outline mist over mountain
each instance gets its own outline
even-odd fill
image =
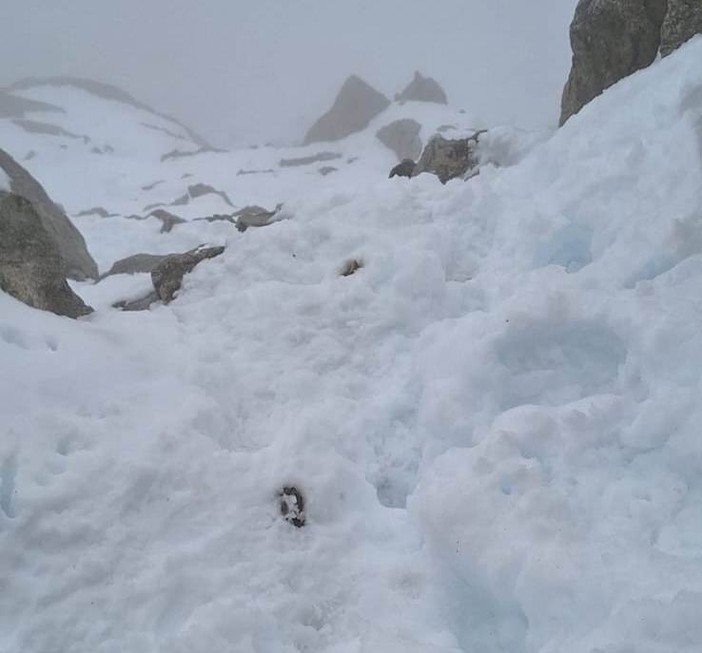
[[[0,87],[27,76],[79,76],[114,84],[165,113],[176,115],[218,146],[269,142],[296,142],[331,103],[342,80],[355,73],[390,98],[400,90],[416,69],[438,80],[456,107],[463,107],[488,124],[515,124],[525,127],[554,125],[558,118],[557,105],[569,64],[568,26],[576,0],[497,0],[488,3],[476,0],[442,0],[441,4],[395,0],[349,2],[314,0],[284,2],[277,0],[244,1],[204,0],[195,4],[162,0],[109,3],[80,0],[64,3],[43,1],[6,3],[0,28]]]

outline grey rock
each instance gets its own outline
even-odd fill
[[[233,206],[227,194],[223,191],[216,190],[215,188],[207,184],[201,183],[188,186],[188,193],[191,199],[195,199],[208,194],[214,194],[220,196],[229,206]]]
[[[94,215],[103,218],[114,217],[118,214],[109,213],[105,208],[101,207],[91,207],[93,208],[83,210],[77,213],[75,217],[85,217]]]
[[[192,271],[201,261],[213,258],[222,254],[225,248],[221,246],[219,247],[199,248],[182,254],[170,255],[158,263],[151,271],[151,279],[158,298],[166,304],[173,300],[176,292],[180,289],[184,275]]]
[[[319,167],[318,171],[320,175],[325,176],[326,176],[335,172],[339,170],[336,167],[332,166],[324,166],[320,168]]]
[[[478,149],[479,136],[485,131],[479,131],[467,138],[451,140],[435,134],[425,148],[414,170],[413,176],[426,172],[435,174],[440,180],[444,184],[451,179],[458,178],[465,178],[468,174],[477,172],[479,162]]]
[[[169,233],[173,228],[174,226],[187,222],[178,216],[163,209],[157,209],[150,212],[148,216],[158,219],[162,224],[160,231],[160,233]]]
[[[169,256],[174,256],[178,254],[154,254],[140,253],[125,258],[118,261],[113,264],[108,272],[104,273],[100,278],[102,279],[112,275],[125,274],[149,273],[153,270],[155,266]]]
[[[405,159],[393,167],[389,175],[389,179],[397,176],[409,178],[413,177],[415,172],[416,164],[412,159]]]
[[[202,217],[195,218],[194,221],[205,221],[209,223],[224,221],[236,224],[236,219],[232,215],[224,214],[215,214],[210,216]]]
[[[698,0],[668,0],[668,10],[662,25],[660,51],[662,56],[666,56],[697,34],[702,33],[702,2]]]
[[[570,29],[570,38],[573,54],[571,71],[562,96],[560,121],[561,125],[599,94],[623,78],[651,64],[658,53],[661,29],[666,11],[666,0],[579,0]]]
[[[275,210],[271,211],[256,205],[246,206],[233,214],[237,219],[236,225],[238,230],[242,232],[246,231],[249,227],[261,227],[266,226],[274,222],[274,218],[281,210],[283,204],[278,204]]]
[[[93,311],[72,290],[66,280],[66,266],[56,242],[35,206],[28,199],[13,193],[0,192],[0,288],[20,301],[35,308],[74,318],[87,314]]]
[[[326,113],[314,124],[305,137],[304,144],[325,141],[336,141],[366,128],[372,119],[389,106],[390,102],[386,97],[357,76],[353,75],[345,81],[330,110]]]
[[[397,102],[416,101],[430,102],[447,105],[447,97],[444,91],[437,81],[429,77],[424,77],[416,70],[413,79],[404,90],[394,96]]]
[[[159,301],[159,297],[154,290],[145,296],[134,300],[124,300],[116,302],[112,306],[121,310],[130,312],[146,310],[155,302]]]
[[[421,131],[421,125],[416,120],[410,119],[399,119],[379,129],[376,136],[383,144],[395,153],[399,161],[406,159],[416,160],[421,155],[423,146],[422,141],[419,135]]]
[[[4,150],[0,149],[0,167],[10,179],[12,192],[25,198],[31,202],[41,219],[44,227],[56,244],[66,266],[66,275],[70,278],[81,280],[98,277],[98,267],[88,252],[85,240],[60,207],[50,199],[46,192],[39,182],[35,179]]]

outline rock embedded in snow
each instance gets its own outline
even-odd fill
[[[225,247],[220,247],[199,248],[185,253],[168,256],[156,265],[151,271],[152,282],[159,299],[167,304],[174,299],[176,292],[180,289],[184,275],[192,271],[201,261],[221,255],[224,251]]]
[[[668,0],[668,9],[661,30],[660,52],[663,57],[668,55],[698,33],[702,33],[702,2],[698,0]]]
[[[115,262],[111,267],[109,271],[100,276],[100,280],[109,276],[121,274],[128,274],[149,273],[153,270],[155,266],[169,256],[176,256],[179,254],[156,254],[140,253],[125,258]]]
[[[410,159],[403,159],[400,163],[393,167],[389,175],[389,178],[392,178],[396,176],[411,178],[414,174],[416,168],[416,164],[414,160]]]
[[[399,161],[406,159],[416,160],[421,155],[423,146],[422,141],[419,135],[421,131],[421,124],[415,120],[410,118],[405,118],[394,121],[384,126],[377,131],[376,136],[383,144],[395,153]]]
[[[27,170],[20,165],[4,150],[0,149],[0,168],[9,179],[12,192],[25,198],[33,205],[47,233],[56,244],[65,264],[66,276],[78,280],[98,277],[97,265],[89,253],[84,238],[59,205],[51,200],[42,186]]]
[[[148,217],[154,217],[162,223],[160,233],[169,233],[175,225],[184,223],[187,221],[164,209],[156,209],[150,212]]]
[[[73,318],[88,314],[92,310],[72,291],[66,280],[66,266],[57,245],[36,208],[29,200],[17,194],[0,191],[0,288],[20,301],[32,307]]]
[[[579,0],[570,29],[570,37],[573,54],[571,71],[562,95],[560,125],[564,123],[590,101],[612,85],[636,71],[650,65],[656,57],[659,49],[661,29],[666,11],[666,0]]]
[[[247,206],[234,213],[233,217],[237,218],[236,223],[237,229],[241,232],[245,231],[250,227],[258,227],[267,226],[271,224],[275,215],[280,212],[283,204],[279,204],[275,210],[271,211],[256,205]]]
[[[395,100],[399,102],[414,101],[429,102],[447,105],[447,96],[443,89],[437,81],[432,78],[423,76],[417,71],[415,71],[413,79],[404,90],[395,95]]]
[[[388,107],[390,102],[385,96],[357,76],[352,75],[345,81],[330,110],[321,117],[309,130],[304,140],[305,145],[317,142],[332,141],[337,141],[366,128],[372,119]]]
[[[304,496],[296,486],[285,486],[280,493],[280,512],[284,519],[295,527],[300,528],[304,526],[306,522],[305,509],[305,503]]]
[[[478,140],[481,132],[477,132],[473,135],[466,138],[451,140],[438,135],[434,136],[426,146],[413,172],[413,176],[426,172],[435,174],[443,184],[454,178],[464,178],[468,173],[476,171],[479,163],[478,152]]]

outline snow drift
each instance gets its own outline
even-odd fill
[[[673,55],[611,88],[513,168],[484,167],[479,177],[442,186],[433,176],[322,189],[289,202],[290,219],[230,237],[225,254],[196,268],[173,303],[136,315],[104,309],[77,323],[40,313],[0,295],[1,414],[0,467],[0,650],[29,652],[382,652],[698,653],[702,639],[702,441],[699,436],[702,350],[702,39],[696,38]],[[305,494],[307,524],[296,530],[278,514],[278,493],[293,484]],[[337,273],[350,258],[364,265],[347,278]],[[84,295],[108,291],[83,284]]]

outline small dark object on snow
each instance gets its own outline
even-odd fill
[[[301,529],[305,524],[305,502],[302,493],[294,486],[285,486],[279,494],[280,500],[280,511],[283,518],[294,526]]]
[[[363,262],[358,259],[352,259],[345,262],[345,263],[339,272],[339,276],[347,277],[353,275],[357,271],[363,267]]]
[[[414,161],[410,159],[403,159],[400,163],[393,167],[390,173],[389,178],[393,178],[394,176],[398,176],[410,178],[413,176],[415,169],[416,165]]]

